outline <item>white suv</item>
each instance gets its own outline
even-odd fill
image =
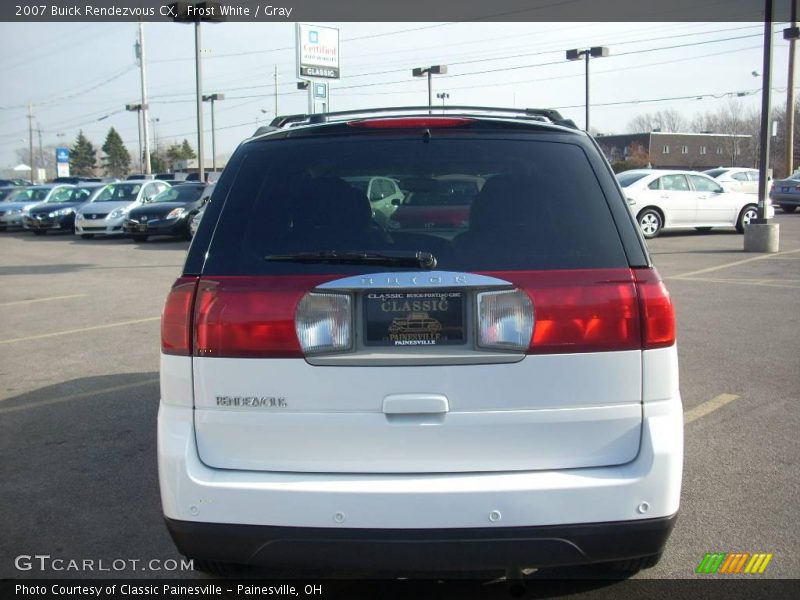
[[[232,563],[285,568],[386,568],[394,570],[509,569],[604,562],[632,570],[656,564],[678,512],[682,470],[682,419],[673,307],[610,168],[593,140],[552,110],[450,109],[450,114],[431,116],[426,109],[405,111],[279,118],[272,129],[240,145],[218,183],[163,313],[158,451],[163,511],[174,542],[201,569],[218,570]],[[454,175],[481,182],[461,227],[439,226],[431,204],[431,227],[388,230],[375,219],[364,190],[347,182],[378,177],[432,184]]]

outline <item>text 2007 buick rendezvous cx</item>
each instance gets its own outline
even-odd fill
[[[162,500],[167,526],[179,550],[206,571],[236,563],[291,568],[426,570],[506,569],[599,563],[633,571],[657,563],[677,516],[682,474],[682,421],[673,307],[610,168],[592,139],[554,111],[451,107],[434,116],[425,109],[387,109],[280,118],[239,147],[221,177],[163,312],[158,454]],[[395,180],[406,202],[431,215],[389,230],[375,217],[368,196],[348,181],[377,177]],[[477,190],[460,227],[439,228],[435,214],[466,178]]]

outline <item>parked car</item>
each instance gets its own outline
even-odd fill
[[[4,187],[15,186],[21,185],[20,184],[16,182],[20,180],[4,179],[0,179],[0,186]]]
[[[398,181],[389,177],[357,176],[343,178],[348,183],[366,195],[370,202],[374,219],[378,222],[385,225],[388,220],[404,200],[405,196],[400,189]]]
[[[19,190],[21,187],[14,185],[9,185],[0,187],[0,202],[4,201],[9,195]]]
[[[161,192],[170,187],[166,182],[152,180],[141,180],[137,181],[127,181],[109,184],[90,202],[81,207],[76,213],[75,220],[75,233],[84,239],[88,239],[98,235],[123,235],[123,223],[129,211],[133,208],[152,199]]]
[[[207,185],[198,183],[185,183],[168,188],[146,203],[129,211],[123,225],[123,232],[130,234],[135,241],[146,241],[150,236],[157,235],[180,236],[190,240],[190,222],[203,204],[203,193]]]
[[[206,170],[204,173],[204,178],[206,183],[213,183],[217,181],[221,175],[222,171],[213,171]],[[192,173],[188,173],[185,178],[185,182],[196,182],[200,181],[199,171]]]
[[[747,168],[727,168],[722,167],[703,171],[703,173],[714,179],[728,192],[737,192],[753,194],[758,194],[759,172],[757,169]]]
[[[50,230],[74,232],[74,227],[76,211],[103,191],[105,184],[99,183],[84,183],[71,188],[67,188],[60,192],[52,195],[44,202],[31,207],[23,220],[24,227],[31,230],[37,235],[44,235]]]
[[[638,169],[621,172],[617,178],[627,198],[631,210],[635,216],[645,238],[655,238],[662,230],[691,227],[701,230],[708,230],[714,227],[735,227],[738,232],[742,233],[751,220],[757,217],[757,201],[751,194],[727,192],[717,182],[707,175],[691,171],[671,170]]]
[[[127,176],[125,181],[133,181],[154,179],[156,175],[150,174],[139,173],[135,173]]]
[[[10,227],[24,227],[24,218],[29,210],[36,205],[46,201],[55,196],[61,196],[66,194],[75,186],[59,184],[45,184],[29,187],[21,187],[7,197],[0,205],[0,230],[5,230]]]
[[[408,191],[402,204],[390,217],[387,223],[387,227],[398,230],[423,232],[428,229],[434,228],[443,233],[447,230],[451,237],[468,228],[471,203],[477,195],[485,182],[485,178],[481,177],[451,176],[426,179],[401,180],[402,187]]]
[[[783,212],[788,213],[793,213],[800,205],[800,170],[785,179],[773,181],[769,193],[770,200],[773,206],[780,206]]]
[[[100,183],[104,180],[99,177],[75,176],[60,176],[62,177],[57,177],[51,180],[50,183],[62,183],[76,185],[83,183]]]
[[[190,222],[190,236],[193,237],[196,233],[205,211],[206,205],[210,200],[216,185],[217,184],[211,184],[206,187],[201,198],[201,206],[197,213],[192,218]]]
[[[285,569],[302,567],[407,571],[476,570],[600,563],[631,571],[654,565],[660,557],[679,508],[683,457],[682,416],[673,306],[608,163],[590,136],[552,110],[452,109],[447,113],[370,111],[278,118],[269,132],[242,142],[234,152],[190,247],[183,270],[166,299],[161,328],[161,385],[157,447],[162,505],[172,539],[198,570],[221,571],[241,562]],[[361,173],[393,179],[487,178],[472,201],[467,225],[452,240],[450,230],[435,224],[423,233],[384,229],[373,219],[369,198],[346,180]]]

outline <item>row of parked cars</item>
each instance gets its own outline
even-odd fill
[[[757,215],[758,170],[739,168],[719,168],[701,172],[682,170],[636,169],[618,173],[617,178],[626,196],[629,205],[645,238],[654,238],[666,229],[689,228],[705,231],[718,227],[735,227],[738,232],[743,233],[744,229]],[[785,213],[792,213],[800,203],[800,171],[786,180],[774,181],[769,192],[771,204],[767,206],[767,217],[774,217],[774,206],[779,205]]]
[[[105,182],[85,181],[76,183],[54,183],[26,186],[11,186],[0,189],[0,231],[12,228],[24,228],[42,236],[51,231],[70,231],[86,240],[100,236],[129,236],[136,241],[146,241],[150,236],[163,235],[190,238],[193,232],[192,223],[210,197],[214,185],[198,182],[167,181],[158,179],[130,179],[123,181]]]

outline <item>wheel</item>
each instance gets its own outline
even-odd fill
[[[94,234],[82,234],[79,236],[83,239],[90,239],[94,238]]]
[[[645,209],[638,215],[637,220],[643,234],[646,239],[651,239],[658,236],[663,225],[663,221],[659,212],[653,209]]]
[[[745,228],[753,219],[757,218],[757,209],[756,205],[750,204],[743,208],[737,220],[736,229],[739,233],[744,233]]]
[[[147,241],[148,237],[147,235],[142,235],[134,234],[133,236],[132,234],[132,239],[137,242],[143,242]]]
[[[655,554],[643,557],[632,559],[616,561],[604,564],[605,567],[612,571],[620,573],[627,573],[631,574],[649,568],[654,567],[660,560],[662,556],[662,553]]]
[[[706,232],[711,230],[713,228],[711,227],[695,227],[696,230],[702,232]]]
[[[782,211],[789,214],[794,213],[797,207],[798,206],[786,205],[780,205]]]
[[[242,566],[236,564],[204,559],[198,559],[196,558],[192,560],[194,570],[218,577],[231,577],[237,575],[243,570]]]
[[[33,232],[35,235],[42,236],[46,235],[47,231],[45,230],[33,230]]]

